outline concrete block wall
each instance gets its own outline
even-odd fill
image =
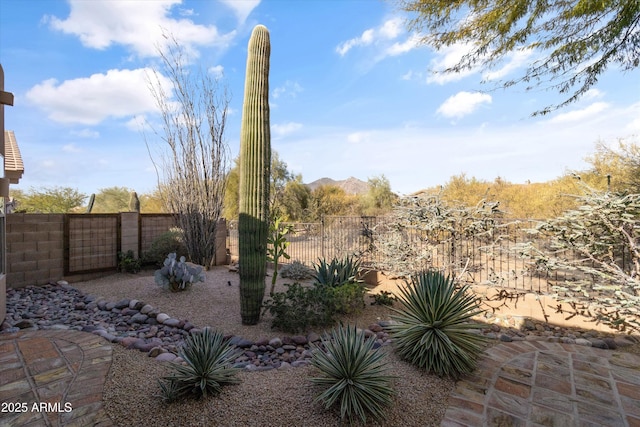
[[[134,258],[139,258],[139,241],[140,235],[139,228],[140,224],[138,212],[123,212],[120,214],[121,222],[121,252],[126,253],[130,250],[134,253]]]
[[[47,284],[50,280],[62,280],[64,273],[64,252],[63,248],[64,214],[26,214],[14,213],[6,216],[7,271],[7,286],[16,288],[31,285],[38,285]]]
[[[35,214],[13,213],[6,216],[7,271],[6,280],[6,287],[18,288],[30,285],[42,285],[63,279],[72,282],[89,280],[115,273],[117,269],[89,270],[106,265],[112,265],[118,250],[125,252],[131,249],[138,258],[141,247],[144,252],[154,238],[166,231],[174,225],[174,219],[169,215],[141,215],[136,212],[122,212],[119,219],[120,227],[113,227],[111,218],[99,218],[99,213],[84,218],[77,214],[68,236],[70,240],[69,271],[78,271],[65,277],[64,241],[65,214]],[[226,224],[222,219],[217,232],[216,264],[221,265],[226,263]],[[83,253],[75,254],[82,245],[73,242],[73,238],[83,240],[88,239],[104,248],[94,255]],[[120,231],[119,237],[112,234]]]

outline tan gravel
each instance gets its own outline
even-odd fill
[[[144,353],[114,345],[112,366],[104,388],[104,403],[108,414],[120,426],[143,425],[190,426],[340,426],[340,416],[334,411],[328,411],[312,400],[318,391],[307,379],[319,374],[313,367],[295,368],[262,372],[243,372],[239,374],[240,384],[225,387],[220,396],[165,404],[158,396],[160,389],[156,380],[170,372],[167,365],[156,361]],[[238,335],[252,340],[286,335],[281,332],[271,330],[268,313],[256,326],[245,326],[241,324],[237,273],[230,273],[225,266],[207,272],[206,283],[196,283],[188,292],[170,293],[154,284],[151,270],[135,275],[119,274],[99,279],[72,284],[87,294],[101,296],[111,301],[127,298],[143,301],[173,317],[189,321],[200,327],[209,326],[228,334]],[[386,347],[389,374],[396,376],[395,387],[397,394],[384,423],[371,425],[396,426],[435,426],[440,424],[445,412],[447,399],[455,384],[450,380],[427,374],[399,359]],[[342,320],[364,328],[377,320],[390,318],[388,308],[368,305],[361,315]],[[288,282],[279,279],[275,291],[284,291],[283,283]],[[270,276],[267,280],[267,293],[270,286]]]

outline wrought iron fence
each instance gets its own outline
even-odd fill
[[[329,259],[349,255],[355,255],[361,258],[364,265],[379,270],[400,271],[402,266],[390,264],[392,259],[382,246],[382,239],[395,238],[404,254],[411,257],[412,268],[437,268],[458,276],[467,282],[522,290],[543,292],[548,290],[550,285],[567,278],[567,272],[558,271],[551,273],[537,270],[532,261],[518,254],[518,246],[532,239],[526,230],[535,227],[535,221],[512,221],[492,227],[491,233],[467,237],[463,233],[433,236],[411,230],[394,230],[386,217],[363,217],[330,216],[317,223],[294,223],[292,233],[287,236],[290,245],[287,250],[291,260],[280,260],[285,263],[297,260],[309,265],[321,258]],[[227,246],[233,258],[237,259],[237,222],[231,220],[228,224],[228,237]],[[545,246],[547,242],[538,240],[537,244]]]

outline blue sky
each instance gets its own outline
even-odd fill
[[[385,174],[395,192],[406,194],[446,182],[453,174],[492,180],[499,176],[511,182],[541,182],[587,166],[583,158],[593,152],[597,140],[615,144],[618,138],[636,139],[640,131],[640,72],[624,73],[613,69],[601,77],[598,86],[577,103],[544,117],[531,118],[530,113],[564,99],[553,91],[526,91],[521,86],[503,90],[479,81],[515,76],[535,54],[516,54],[490,72],[473,70],[463,75],[447,76],[435,73],[465,51],[459,46],[438,52],[416,43],[417,36],[406,31],[404,15],[394,10],[394,2],[370,0],[240,0],[52,1],[0,0],[0,59],[5,71],[5,90],[15,93],[15,106],[5,108],[5,128],[15,131],[25,165],[25,174],[17,188],[25,190],[47,186],[75,187],[87,195],[108,187],[123,186],[144,194],[156,188],[156,177],[140,124],[158,119],[156,105],[148,90],[146,70],[159,66],[157,48],[163,29],[174,35],[193,55],[193,66],[222,77],[232,94],[226,136],[233,158],[238,154],[247,44],[252,29],[257,23],[269,27],[272,45],[270,83],[272,146],[293,172],[302,174],[305,183],[324,177],[343,179],[353,176],[363,180]],[[158,142],[147,128],[146,136],[152,146]]]

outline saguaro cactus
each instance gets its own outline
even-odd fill
[[[265,26],[259,25],[254,28],[249,41],[241,131],[239,219],[238,229],[239,235],[239,263],[241,316],[243,325],[252,325],[258,323],[265,290],[265,281],[269,211],[268,207],[271,152],[270,145],[270,124],[268,94],[268,87],[270,44],[269,32]]]
[[[95,193],[92,193],[89,200],[86,211],[86,213],[91,213],[95,202]]]
[[[140,212],[140,201],[136,191],[134,191],[130,193],[130,198],[128,204],[129,212]]]

